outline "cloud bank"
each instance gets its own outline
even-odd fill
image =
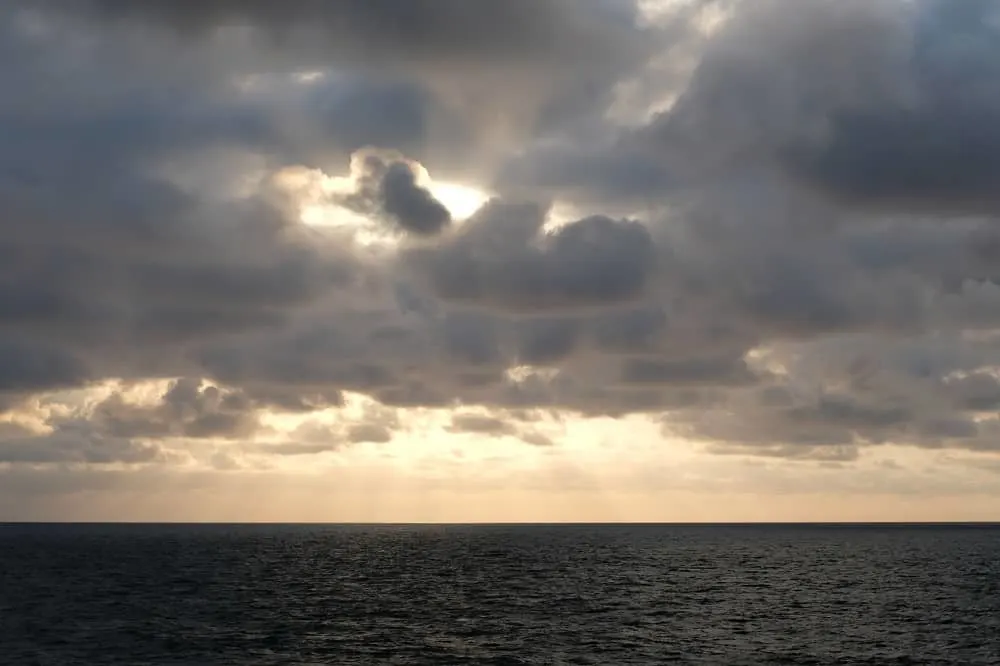
[[[87,0],[76,3],[12,2],[0,9],[0,118],[0,385],[0,465],[170,463],[181,440],[193,456],[203,440],[254,442],[258,450],[306,455],[364,442],[385,443],[406,426],[391,415],[400,408],[456,410],[448,430],[551,446],[548,436],[523,425],[525,414],[612,416],[642,414],[715,452],[824,461],[851,461],[864,449],[887,443],[988,453],[1000,449],[1000,15],[991,2],[819,0],[677,2],[652,18],[635,3],[594,0],[201,2]],[[382,411],[325,431],[315,423],[276,440],[268,417],[340,410],[346,393],[368,396]],[[458,220],[434,186],[459,181],[492,196],[470,219]],[[310,208],[324,211],[326,223],[305,223]],[[167,388],[152,396],[136,388],[151,382]]]

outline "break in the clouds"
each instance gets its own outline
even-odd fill
[[[870,447],[887,444],[996,453],[1000,379],[1000,15],[990,1],[804,0],[668,2],[652,15],[633,2],[595,0],[190,2],[88,0],[78,3],[10,2],[0,14],[0,177],[0,410],[0,464],[167,465],[207,460],[221,470],[282,453],[301,456],[390,441],[409,427],[396,410],[451,410],[443,431],[547,446],[555,440],[511,415],[539,413],[551,419],[640,414],[713,452],[849,463]],[[348,394],[364,396],[382,412],[336,420]],[[455,192],[478,191],[485,203],[470,216],[453,211]],[[212,450],[223,441],[246,442],[239,455]]]

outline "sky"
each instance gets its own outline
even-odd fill
[[[183,3],[167,0],[6,0],[0,11],[0,268],[0,520],[398,522],[1000,520],[1000,4],[986,0],[213,0]]]

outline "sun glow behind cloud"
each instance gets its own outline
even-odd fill
[[[692,492],[731,520],[752,506],[721,507],[718,497],[750,492],[758,503],[816,518],[835,514],[838,495],[888,493],[907,498],[988,492],[997,500],[1000,385],[994,180],[998,174],[995,11],[981,3],[909,2],[640,0],[642,21],[584,2],[478,3],[425,3],[426,19],[440,30],[402,33],[395,3],[248,3],[233,12],[147,0],[126,13],[77,12],[82,1],[0,13],[9,86],[25,93],[0,113],[0,128],[14,138],[0,156],[1,225],[10,258],[0,270],[0,513],[61,492],[73,515],[118,516],[137,507],[130,497],[99,511],[77,496],[107,482],[109,470],[128,470],[137,489],[165,477],[199,518],[187,484],[237,485],[265,471],[285,476],[248,481],[252,502],[272,503],[268,486],[316,476],[316,497],[339,493],[327,518],[396,486],[380,518],[405,519],[424,492],[452,495],[423,517],[469,518],[469,504],[492,492],[477,516],[535,519],[554,502],[567,501],[568,516],[609,517],[595,502],[641,488],[651,503],[622,515],[641,519],[670,505],[663,492]],[[825,492],[811,507],[784,497]],[[516,511],[508,491],[534,497]],[[18,87],[40,76],[61,85]]]
[[[461,221],[470,217],[489,199],[489,195],[483,190],[464,184],[448,182],[431,182],[428,188],[433,195],[449,210],[456,221]]]
[[[317,169],[289,168],[280,173],[275,180],[279,188],[290,196],[300,211],[300,220],[308,226],[346,231],[361,245],[372,247],[395,247],[400,238],[384,220],[351,209],[345,202],[356,192],[357,182],[354,176],[331,176]],[[425,189],[450,212],[453,223],[459,224],[469,218],[485,204],[491,196],[487,191],[468,184],[448,181],[435,181],[421,165],[414,163],[412,167],[416,177],[416,185]]]

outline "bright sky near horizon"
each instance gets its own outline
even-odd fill
[[[0,8],[0,82],[18,93],[0,101],[0,520],[467,522],[1000,520],[1000,12],[993,2],[929,0],[415,0],[409,3],[338,0],[10,2]]]

